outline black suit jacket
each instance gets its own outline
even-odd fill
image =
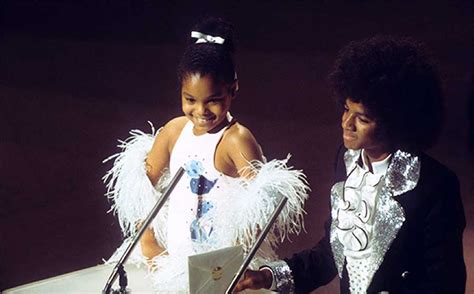
[[[418,154],[420,166],[418,182],[414,188],[393,198],[400,204],[404,211],[405,219],[388,249],[383,256],[383,260],[373,277],[368,289],[368,293],[377,293],[383,291],[394,293],[465,293],[466,272],[463,255],[462,236],[465,225],[465,218],[459,191],[459,184],[456,175],[441,164],[425,154]],[[337,275],[338,271],[330,241],[332,218],[325,223],[326,235],[315,247],[296,254],[291,258],[286,260],[292,272],[296,293],[306,293],[320,286],[328,283]],[[340,153],[336,166],[336,182],[344,181],[346,177],[346,167],[342,159],[344,151]],[[349,293],[349,284],[347,271],[344,262],[340,287],[341,293]]]

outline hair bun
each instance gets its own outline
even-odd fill
[[[195,25],[192,30],[199,32],[203,34],[210,35],[214,37],[220,37],[225,40],[223,44],[215,44],[218,46],[222,46],[231,53],[234,53],[235,49],[234,34],[234,29],[232,24],[222,18],[212,17],[207,17],[202,20]],[[195,43],[196,39],[191,39],[191,43]]]
[[[236,72],[234,58],[234,29],[232,24],[220,18],[210,17],[204,19],[194,26],[189,36],[190,42],[185,50],[178,67],[178,77],[181,82],[191,74],[199,73],[203,76],[208,75],[214,79],[220,81],[230,84],[234,82],[236,78]]]

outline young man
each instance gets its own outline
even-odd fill
[[[413,40],[379,36],[351,43],[341,51],[330,78],[336,96],[344,107],[341,124],[343,134],[344,148],[340,150],[336,167],[336,182],[331,190],[331,217],[326,224],[326,235],[317,245],[310,249],[294,254],[291,258],[273,263],[256,271],[248,271],[236,290],[270,288],[282,293],[306,293],[329,282],[337,275],[341,278],[340,293],[465,293],[466,271],[463,257],[462,236],[466,224],[456,175],[441,164],[422,152],[436,141],[442,121],[442,91],[438,75],[422,46]]]

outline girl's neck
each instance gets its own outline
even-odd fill
[[[230,124],[232,117],[229,115],[231,114],[227,114],[226,118],[223,119],[217,126],[210,130],[204,133],[197,134],[193,126],[193,134],[197,136],[200,136],[206,134],[206,133],[211,134],[215,134],[217,133]]]

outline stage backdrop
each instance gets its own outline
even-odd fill
[[[117,140],[126,138],[130,129],[149,130],[148,120],[158,127],[180,113],[176,68],[189,27],[205,14],[225,16],[235,24],[238,35],[237,61],[240,90],[232,108],[233,115],[243,124],[251,129],[269,159],[293,155],[290,163],[307,174],[312,190],[306,209],[306,231],[281,245],[279,252],[284,257],[312,245],[322,236],[323,221],[328,217],[328,197],[332,176],[332,164],[337,146],[341,143],[339,122],[340,111],[331,98],[325,80],[338,48],[352,40],[379,34],[412,36],[426,43],[437,59],[444,75],[446,94],[446,125],[440,141],[430,152],[459,175],[468,224],[464,235],[465,257],[468,268],[468,294],[474,290],[474,200],[472,124],[473,117],[472,44],[474,11],[472,1],[412,1],[405,3],[394,1],[297,1],[296,5],[285,1],[241,1],[225,5],[217,1],[174,4],[157,1],[25,1],[1,1],[0,14],[2,21],[0,47],[0,122],[2,129],[0,144],[0,290],[99,264],[121,243],[120,229],[114,216],[108,212],[110,204],[104,196],[105,189],[101,179],[110,165],[101,163],[104,158],[118,151]],[[335,293],[339,283],[335,281],[314,293]]]

